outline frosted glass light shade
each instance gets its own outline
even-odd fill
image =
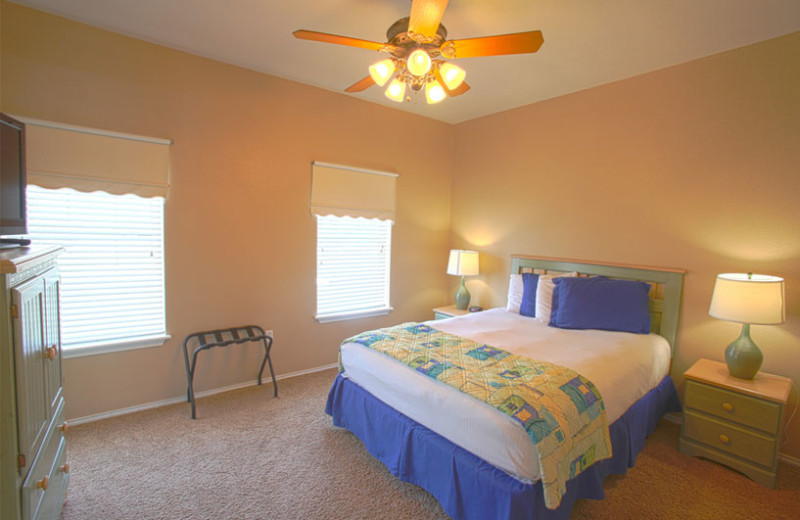
[[[779,324],[785,322],[784,285],[783,278],[768,275],[735,273],[718,274],[709,310],[709,314],[713,317],[729,321],[750,324]]]
[[[396,69],[396,67],[392,59],[385,59],[374,64],[369,67],[369,71],[370,75],[377,85],[381,86],[385,85]]]
[[[403,101],[406,89],[406,83],[396,77],[389,85],[385,92],[385,96],[394,101],[399,102]]]
[[[464,80],[467,73],[459,67],[448,62],[444,62],[439,68],[442,80],[449,90],[455,90]]]
[[[479,275],[479,257],[478,252],[466,250],[451,250],[447,270],[447,274],[455,275],[468,276]]]
[[[427,83],[425,87],[426,99],[428,104],[434,104],[440,102],[447,96],[441,84],[437,80],[432,80]]]
[[[418,77],[420,77],[428,73],[431,67],[431,60],[429,55],[422,49],[416,49],[407,57],[407,68],[410,73]]]

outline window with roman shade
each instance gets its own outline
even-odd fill
[[[23,120],[26,124],[28,177],[28,225],[30,238],[34,244],[59,244],[66,252],[60,256],[62,346],[65,357],[161,345],[169,337],[166,330],[164,269],[164,203],[169,187],[169,141],[33,120]]]
[[[323,163],[314,162],[312,169],[311,211],[317,219],[317,297],[316,318],[322,322],[385,314],[392,310],[390,303],[391,228],[395,217],[395,185],[398,174]]]

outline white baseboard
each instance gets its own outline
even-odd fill
[[[76,425],[93,422],[113,417],[174,404],[178,403],[187,402],[185,394],[181,396],[142,404],[72,419],[68,419],[69,425]],[[246,382],[196,393],[194,398],[199,398],[238,389],[257,385],[257,379]],[[334,368],[339,365],[336,363],[333,364],[276,376],[276,381],[304,375]],[[271,378],[263,380],[264,384],[271,383]]]
[[[780,460],[788,464],[793,466],[800,467],[800,458],[798,458],[784,454],[780,453],[778,457],[779,459]]]
[[[798,458],[788,455],[779,452],[778,457],[779,460],[791,465],[795,466],[800,467],[800,458]],[[678,424],[682,424],[683,422],[682,414],[674,413],[668,413],[664,416],[664,420],[674,423]]]

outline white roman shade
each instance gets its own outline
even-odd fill
[[[26,138],[28,183],[49,189],[70,188],[85,192],[102,191],[117,195],[134,194],[144,197],[166,197],[169,185],[169,140],[144,137],[21,118],[26,124]]]
[[[318,162],[314,162],[312,176],[311,213],[322,217],[327,215],[372,218],[395,221],[395,186],[398,175],[394,173],[356,168]]]

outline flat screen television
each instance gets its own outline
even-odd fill
[[[27,234],[26,203],[25,125],[21,122],[4,114],[0,114],[0,247],[14,247],[28,244],[29,240],[22,238],[2,238],[6,236],[17,236]]]

